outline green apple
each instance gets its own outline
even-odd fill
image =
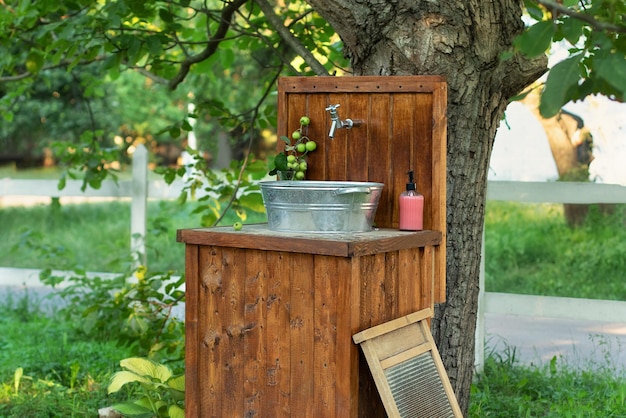
[[[310,152],[315,150],[317,147],[317,145],[315,141],[307,141],[305,144],[305,146],[306,150]]]

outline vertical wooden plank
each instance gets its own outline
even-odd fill
[[[420,292],[422,291],[421,284],[419,249],[405,249],[398,252],[400,276],[398,290],[399,303],[398,318],[414,312],[420,309]]]
[[[385,261],[384,266],[385,270],[384,274],[385,280],[385,305],[387,308],[389,317],[396,318],[400,316],[399,311],[399,300],[402,296],[399,290],[399,283],[401,275],[399,255],[398,251],[392,251],[385,254]]]
[[[337,258],[328,256],[315,256],[314,262],[315,266],[314,279],[315,303],[314,330],[315,335],[314,342],[315,363],[313,377],[315,385],[315,396],[313,400],[315,407],[314,413],[316,417],[335,417],[336,361],[337,326],[337,281],[343,279],[337,275]]]
[[[298,417],[307,418],[315,418],[314,409],[314,382],[311,378],[314,374],[314,359],[315,353],[312,349],[314,342],[314,297],[315,293],[314,286],[314,259],[312,255],[302,254],[292,254],[292,265],[297,269],[290,274],[291,284],[290,326],[289,330],[291,338],[291,385],[290,390],[292,402],[291,409]]]
[[[347,176],[348,142],[350,137],[348,129],[337,129],[334,134],[334,138],[326,140],[325,156],[326,162],[326,180],[345,180]],[[328,103],[333,105],[340,104],[338,111],[339,119],[346,120],[349,108],[348,94],[328,94]],[[328,129],[330,130],[331,124],[331,120],[328,116]]]
[[[358,299],[355,299],[355,293],[358,297],[358,276],[353,274],[359,271],[352,268],[354,258],[335,257],[336,265],[335,279],[336,283],[336,302],[337,316],[336,325],[337,329],[336,346],[336,392],[335,416],[339,418],[356,418],[358,411],[358,348],[352,341],[352,335],[357,332],[354,321],[358,316]]]
[[[245,290],[244,296],[245,300],[245,311],[244,315],[245,325],[245,333],[244,356],[245,360],[244,371],[244,418],[259,417],[263,410],[266,363],[265,350],[263,334],[265,329],[265,291],[267,258],[265,251],[250,251],[246,257]]]
[[[185,410],[187,418],[200,416],[200,402],[198,369],[199,363],[198,359],[199,355],[198,350],[199,346],[198,325],[199,285],[199,247],[196,245],[186,245],[185,250],[185,275],[186,273],[185,302],[185,388],[187,403]]]
[[[415,94],[397,93],[392,96],[392,106],[390,115],[391,125],[391,158],[392,163],[391,168],[392,172],[386,184],[390,198],[389,202],[390,208],[389,213],[391,217],[389,227],[397,228],[399,224],[398,196],[406,189],[406,184],[408,180],[407,171],[412,170],[417,173],[417,168],[415,165],[414,157],[420,150],[416,148],[416,140],[415,115],[416,109],[415,98]]]
[[[288,135],[288,126],[290,103],[291,98],[296,97],[290,94],[289,87],[293,82],[288,78],[279,78],[278,82],[277,105],[277,125],[276,130],[277,136],[284,135]],[[279,143],[283,141],[277,141],[277,149],[282,150],[282,145]]]
[[[367,142],[369,126],[367,119],[370,95],[365,93],[349,95],[346,109],[342,109],[344,119],[348,118],[361,121],[361,126],[354,127],[346,131],[346,152],[345,156],[346,162],[346,174],[345,179],[351,181],[367,181],[369,161],[372,156],[368,155],[368,149]]]
[[[372,156],[371,160],[368,164],[368,181],[380,182],[388,184],[391,179],[392,172],[391,165],[392,165],[390,151],[391,147],[390,142],[391,133],[390,114],[391,99],[389,94],[372,94],[368,118],[369,123],[368,134],[368,155]],[[391,196],[390,191],[386,186],[381,193],[380,202],[375,218],[376,225],[380,227],[391,227],[392,211],[391,199],[397,199],[397,196]]]
[[[199,416],[217,417],[221,415],[221,398],[223,391],[223,378],[221,365],[222,361],[222,341],[225,337],[222,332],[223,327],[222,284],[222,250],[218,247],[209,246],[200,248],[199,270],[201,275],[200,294],[198,305],[200,349],[198,356],[198,373],[202,382],[200,388],[201,396],[199,400],[201,407]]]
[[[429,308],[434,309],[435,297],[434,291],[435,289],[435,261],[434,246],[427,246],[420,249],[421,257],[422,281],[423,287],[421,290],[421,309]]]
[[[432,94],[415,94],[415,110],[414,117],[416,122],[414,126],[414,153],[412,157],[418,191],[423,194],[425,199],[424,210],[424,229],[432,229],[432,216],[433,208],[437,207],[439,196],[433,196],[433,181],[439,176],[432,172],[432,161],[431,163],[433,149],[432,126]]]
[[[433,207],[433,228],[442,232],[442,240],[440,245],[436,252],[436,263],[435,302],[444,302],[446,297],[446,265],[447,231],[446,200],[447,146],[447,85],[441,82],[433,92],[433,147],[432,170],[434,176],[433,181],[433,196],[437,196],[436,202],[436,207]]]
[[[301,116],[306,114],[307,104],[307,96],[300,94],[289,94],[289,106],[284,117],[285,121],[282,122],[286,123],[284,132],[278,135],[283,135],[291,139],[291,134],[300,127],[299,121]],[[277,140],[277,149],[280,151],[284,150],[286,144],[281,140]]]
[[[328,106],[326,94],[307,94],[307,114],[311,119],[311,123],[308,130],[309,138],[317,143],[317,149],[306,156],[309,163],[309,167],[306,174],[306,179],[317,180],[326,180],[326,176],[327,162],[325,156],[328,152],[328,147],[331,141],[328,136],[330,125],[330,120],[328,114],[325,109]]]
[[[372,273],[374,270],[375,261],[372,256],[362,256],[355,259],[355,265],[353,269],[358,278],[359,285],[358,289],[353,287],[353,292],[358,292],[359,299],[358,304],[359,309],[357,326],[353,335],[363,330],[370,328],[375,324],[380,323],[377,319],[378,309],[374,309],[376,302],[374,303],[377,284],[376,280],[372,280]],[[386,417],[386,413],[365,358],[359,349],[358,360],[358,373],[359,377],[358,388],[358,417],[363,418],[381,418]]]
[[[433,253],[434,259],[433,263],[434,271],[434,281],[433,290],[435,303],[441,303],[445,302],[446,298],[446,246],[442,244],[443,245],[438,245],[433,248]]]
[[[243,416],[244,400],[243,396],[244,340],[244,283],[242,279],[245,275],[246,254],[256,250],[250,250],[230,248],[222,248],[222,284],[223,290],[222,297],[223,321],[222,325],[224,337],[220,343],[221,357],[224,380],[223,390],[220,398],[222,405],[222,416]]]
[[[290,287],[289,281],[291,277],[293,265],[290,261],[290,254],[281,252],[269,252],[267,256],[268,270],[266,292],[266,315],[267,319],[265,332],[266,336],[266,396],[263,405],[264,411],[260,416],[276,417],[289,416],[291,412],[290,405],[290,362],[289,358],[290,348],[289,323]]]

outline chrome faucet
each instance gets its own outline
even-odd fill
[[[329,105],[325,110],[330,113],[331,121],[331,127],[329,133],[330,139],[333,139],[335,134],[336,129],[340,129],[344,128],[349,129],[353,127],[358,127],[363,123],[359,120],[353,120],[351,119],[341,120],[338,115],[337,110],[340,106],[340,103],[335,105]]]

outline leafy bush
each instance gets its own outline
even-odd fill
[[[136,401],[114,404],[113,408],[126,416],[139,417],[157,417],[184,418],[184,401],[185,375],[174,375],[166,365],[156,363],[144,358],[129,358],[121,361],[120,366],[125,370],[117,372],[113,377],[108,388],[108,394],[118,392],[123,386],[135,384],[139,386],[137,393],[141,395]]]
[[[180,289],[184,283],[184,276],[174,277],[169,273],[149,273],[141,267],[134,272],[134,276],[120,275],[113,278],[88,277],[85,271],[75,271],[72,277],[55,276],[50,269],[45,269],[41,275],[42,282],[53,287],[61,283],[66,284],[56,292],[65,303],[59,308],[59,314],[64,316],[65,320],[76,325],[77,329],[85,335],[100,341],[110,340],[113,335],[118,342],[136,347],[137,354],[162,357],[170,361],[182,361],[184,354],[184,324],[173,315],[174,309],[184,301],[184,291]]]

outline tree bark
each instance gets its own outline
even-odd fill
[[[474,335],[476,320],[480,259],[488,167],[495,133],[510,98],[539,77],[546,69],[546,58],[530,60],[517,56],[505,61],[500,60],[501,54],[511,48],[513,38],[522,31],[522,3],[514,0],[501,0],[486,2],[479,0],[457,0],[445,2],[394,0],[373,0],[366,2],[358,0],[306,0],[329,22],[344,41],[345,51],[351,61],[355,75],[445,75],[448,83],[448,195],[447,302],[436,308],[436,317],[433,322],[433,333],[462,410],[467,415],[474,362]]]

